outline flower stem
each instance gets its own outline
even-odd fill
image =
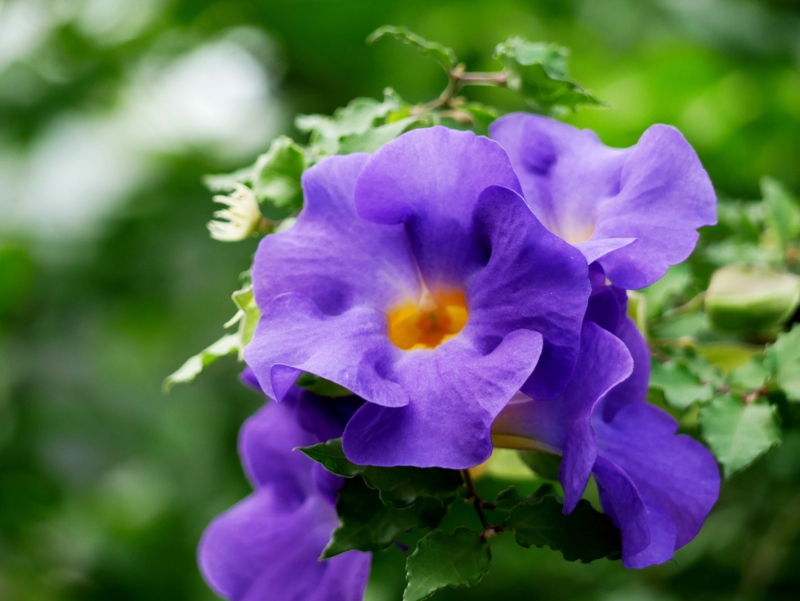
[[[475,509],[482,526],[483,530],[481,537],[487,539],[502,531],[502,527],[498,526],[490,526],[485,514],[484,509],[494,509],[493,504],[487,502],[482,499],[478,493],[468,469],[463,469],[461,473],[467,493],[466,501],[472,504]]]

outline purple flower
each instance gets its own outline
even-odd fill
[[[631,335],[629,319],[617,315],[616,333],[629,336],[625,342],[593,321],[584,324],[580,354],[573,379],[559,399],[542,401],[520,394],[499,414],[493,429],[495,443],[499,446],[546,451],[563,455],[559,476],[564,489],[566,514],[571,512],[579,500],[591,474],[595,476],[603,508],[622,532],[622,557],[625,567],[638,568],[665,562],[696,535],[718,496],[720,478],[715,459],[704,446],[686,435],[676,435],[677,423],[670,415],[645,402],[649,368],[633,364],[650,360],[640,336]],[[596,287],[588,314],[599,317],[598,305],[609,301],[607,294],[617,294],[614,290],[600,290]],[[610,322],[614,321],[615,310],[612,305]]]
[[[245,423],[240,436],[240,451],[246,472],[256,491],[212,522],[205,532],[199,548],[199,564],[208,584],[221,596],[232,601],[358,601],[362,599],[370,568],[370,554],[353,550],[322,562],[318,559],[339,522],[334,504],[342,479],[334,476],[294,448],[314,444],[341,434],[344,421],[354,408],[353,401],[342,401],[334,406],[329,400],[316,397],[295,387],[288,391],[282,403],[270,403]]]
[[[605,147],[594,133],[543,117],[529,114],[512,114],[497,120],[490,128],[491,137],[499,142],[508,153],[520,180],[526,201],[547,228],[581,249],[589,262],[599,261],[611,281],[624,289],[637,289],[650,285],[661,277],[669,266],[683,261],[692,252],[698,237],[697,228],[716,223],[716,199],[712,185],[696,154],[677,129],[664,125],[655,125],[646,130],[636,145],[625,150]]]
[[[344,430],[343,445],[348,458],[357,464],[435,466],[464,469],[484,461],[492,451],[490,428],[496,415],[519,389],[541,398],[552,398],[564,388],[574,369],[589,290],[586,261],[581,253],[544,229],[520,195],[521,188],[507,155],[496,142],[468,133],[439,127],[410,131],[371,156],[358,154],[326,159],[304,173],[305,207],[293,228],[265,238],[258,248],[252,273],[255,297],[263,316],[244,356],[268,396],[281,401],[302,371],[309,372],[339,384],[366,400]]]

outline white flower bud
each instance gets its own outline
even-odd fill
[[[216,218],[209,222],[208,227],[211,237],[217,240],[230,242],[242,240],[252,235],[258,230],[262,217],[256,197],[251,189],[241,184],[235,184],[235,190],[229,195],[218,195],[213,197],[213,201],[227,206],[228,208],[217,211],[212,215]]]

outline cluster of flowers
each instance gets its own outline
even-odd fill
[[[719,493],[719,472],[713,456],[693,438],[678,434],[675,419],[646,402],[650,357],[645,341],[628,316],[626,290],[647,287],[688,256],[697,242],[697,228],[716,222],[716,200],[712,186],[693,149],[675,128],[653,125],[631,149],[608,149],[593,133],[535,115],[513,114],[496,121],[488,138],[440,127],[410,131],[371,155],[355,154],[325,159],[304,174],[305,207],[292,228],[261,240],[252,271],[254,293],[263,317],[245,353],[248,379],[272,401],[245,424],[240,452],[256,492],[211,523],[200,546],[200,566],[213,589],[230,600],[301,599],[336,601],[361,599],[369,570],[370,555],[354,550],[321,563],[317,559],[338,522],[334,505],[340,481],[294,448],[341,436],[345,454],[354,464],[468,469],[488,459],[494,446],[559,453],[566,513],[576,506],[592,474],[596,479],[603,508],[622,532],[623,565],[635,569],[666,561],[696,535]],[[301,372],[309,372],[349,389],[355,397],[323,400],[294,386]]]

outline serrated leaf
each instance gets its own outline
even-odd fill
[[[412,32],[405,27],[391,26],[383,26],[368,36],[367,43],[371,44],[380,39],[387,36],[391,37],[413,47],[421,53],[437,62],[447,73],[457,65],[458,60],[453,50],[439,43],[431,42]]]
[[[189,358],[180,368],[170,375],[164,381],[163,388],[165,392],[169,392],[174,385],[181,383],[187,383],[191,382],[209,365],[219,358],[239,351],[240,347],[240,339],[238,334],[229,334],[221,338],[208,347],[204,349],[199,353]]]
[[[359,466],[354,464],[347,459],[343,451],[341,438],[336,438],[326,442],[307,447],[299,447],[299,450],[315,461],[321,464],[331,473],[349,478],[363,472],[366,466]]]
[[[506,87],[521,95],[532,107],[548,112],[557,107],[561,107],[573,110],[580,105],[601,105],[596,98],[578,84],[566,78],[566,59],[568,55],[568,49],[552,44],[530,42],[518,37],[513,37],[495,47],[494,57],[503,62],[507,76]]]
[[[216,193],[230,192],[235,189],[236,184],[250,184],[252,175],[252,166],[243,168],[231,173],[225,174],[215,174],[207,175],[202,178],[203,183],[211,192]]]
[[[408,117],[404,104],[391,90],[387,90],[383,102],[370,98],[356,98],[345,107],[336,110],[332,116],[316,115],[302,115],[297,117],[295,124],[298,129],[311,134],[310,149],[315,161],[327,156],[357,151],[359,147],[365,148],[376,143],[381,137],[386,138],[393,134],[399,135],[409,124],[385,129],[376,134],[367,133],[372,129],[392,124]]]
[[[476,533],[464,528],[458,528],[451,535],[438,530],[429,533],[419,541],[416,549],[407,560],[406,567],[407,584],[402,601],[421,601],[429,597],[438,590],[449,587],[460,587],[475,586],[487,572],[492,558],[488,542]]]
[[[306,167],[304,151],[288,137],[281,136],[273,140],[268,151],[259,157],[254,165],[251,179],[253,189],[260,203],[262,211],[266,217],[276,220],[283,219],[300,210],[303,204],[301,184],[301,176]]]
[[[746,403],[732,395],[728,394],[717,398],[710,404],[702,408],[699,418],[704,438],[722,467],[727,478],[749,465],[761,455],[780,442],[780,430],[776,411],[773,406],[760,402]]]
[[[800,324],[795,324],[790,331],[780,334],[774,343],[768,346],[765,351],[766,364],[770,369],[778,386],[790,401],[800,402]]]
[[[339,146],[338,154],[347,154],[359,152],[373,153],[387,143],[395,139],[403,133],[413,125],[419,121],[417,117],[407,117],[405,118],[372,128],[361,134],[353,134],[343,137]]]
[[[764,364],[764,359],[763,355],[753,355],[747,362],[728,373],[727,381],[731,386],[742,389],[746,391],[754,391],[759,389],[764,386],[770,375],[768,368]]]
[[[514,486],[512,486],[498,493],[493,503],[494,509],[500,511],[510,511],[519,504],[525,500],[520,494]]]
[[[323,552],[322,558],[329,558],[353,549],[376,552],[389,547],[400,534],[416,528],[436,528],[447,511],[447,506],[434,498],[420,498],[410,506],[399,508],[384,505],[377,491],[367,486],[361,477],[347,479],[338,495],[336,509],[341,523],[333,532],[330,541]]]
[[[342,447],[341,439],[334,439],[309,447],[299,448],[302,452],[322,465],[334,474],[347,477],[362,475],[367,485],[371,488],[377,490],[383,503],[395,507],[407,507],[420,498],[435,498],[444,503],[449,503],[455,496],[456,491],[463,483],[458,471],[439,468],[423,468],[403,466],[393,467],[359,466],[347,460]]]
[[[587,500],[581,500],[570,515],[563,515],[563,505],[553,493],[551,488],[547,488],[545,494],[536,494],[514,507],[503,524],[503,528],[514,531],[517,544],[525,547],[536,546],[541,547],[546,546],[561,552],[566,560],[587,563],[604,557],[617,558],[621,552],[621,534],[607,515],[597,512]]]
[[[800,207],[797,202],[780,182],[770,177],[765,177],[760,180],[765,212],[765,224],[768,230],[774,233],[784,253],[791,243],[797,243],[800,233]]]
[[[649,387],[661,389],[664,393],[665,399],[669,404],[677,409],[686,410],[695,402],[706,402],[712,398],[714,391],[710,384],[702,382],[699,377],[691,372],[686,365],[670,359],[667,363],[653,362]]]

